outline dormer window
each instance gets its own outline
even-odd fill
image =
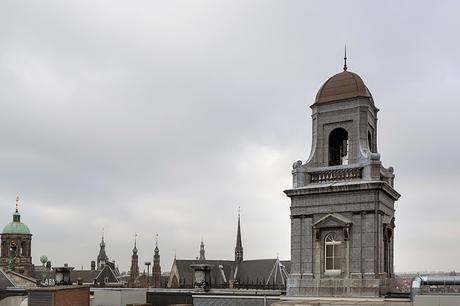
[[[349,147],[348,134],[346,130],[342,128],[336,128],[330,133],[329,140],[329,166],[344,165],[348,165],[348,157]]]

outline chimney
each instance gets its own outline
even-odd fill
[[[91,261],[91,271],[94,271],[96,266],[96,265],[95,261]]]
[[[55,284],[58,285],[72,285],[71,279],[70,276],[71,272],[74,268],[73,267],[69,267],[68,264],[64,264],[64,266],[62,267],[54,267],[53,269],[55,272]]]
[[[213,267],[213,265],[207,264],[193,264],[189,266],[194,270],[194,292],[204,292],[208,291],[211,287],[211,271]]]

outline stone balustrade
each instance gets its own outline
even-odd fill
[[[310,183],[319,183],[339,181],[348,181],[356,179],[362,179],[362,173],[363,167],[357,168],[349,168],[335,169],[319,171],[311,172],[310,175]]]

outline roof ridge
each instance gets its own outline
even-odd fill
[[[16,282],[15,284],[14,280],[11,279],[3,269],[0,269],[0,273],[11,283],[13,287],[17,287]]]

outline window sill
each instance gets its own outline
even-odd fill
[[[324,273],[325,276],[338,276],[340,275],[342,271],[340,270],[326,270]]]

